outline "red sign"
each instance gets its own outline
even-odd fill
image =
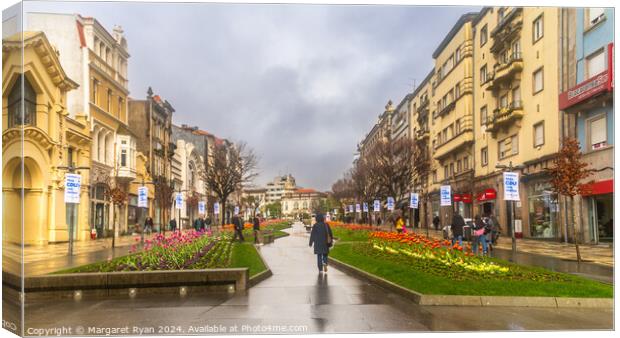
[[[563,110],[588,99],[600,93],[614,90],[613,89],[613,43],[611,43],[607,46],[608,56],[608,69],[584,81],[567,91],[560,94],[559,97],[559,109]]]
[[[462,200],[462,196],[459,194],[454,194],[453,197],[453,201],[456,202],[460,202]]]
[[[492,200],[496,198],[497,194],[495,190],[493,189],[486,189],[486,190],[478,195],[477,200],[480,201]]]
[[[613,179],[609,179],[611,180],[599,181],[589,184],[585,184],[580,186],[580,190],[582,191],[582,196],[598,195],[603,194],[613,193],[614,188],[613,185]]]
[[[465,203],[472,203],[472,195],[470,194],[463,194],[462,197],[462,201]]]

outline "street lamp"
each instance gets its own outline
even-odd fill
[[[515,211],[514,200],[511,200],[510,206],[511,206],[510,216],[511,220],[511,230],[512,250],[513,262],[516,258],[517,246],[516,247],[515,224]],[[512,161],[510,161],[508,165],[504,165],[498,164],[494,167],[497,169],[501,169],[503,173],[504,172],[511,172],[514,170],[521,170],[526,167],[522,165],[513,166]]]
[[[181,218],[181,208],[178,208],[177,206],[178,212],[178,231],[181,232],[182,225]],[[185,189],[181,189],[180,187],[176,190],[175,191],[176,193],[181,194],[185,192],[189,192],[191,190]],[[175,181],[173,181],[173,190],[175,185],[176,187]],[[175,206],[176,204],[176,198],[175,200]]]
[[[69,232],[69,240],[68,255],[71,256],[73,255],[73,234],[75,226],[75,213],[76,203],[70,202],[72,203],[65,202],[68,206],[70,211]],[[76,167],[74,163],[72,163],[68,166],[59,166],[55,169],[65,170],[69,173],[74,174],[78,170],[89,170],[91,167],[82,166]],[[81,183],[80,185],[80,191],[81,189]],[[66,185],[64,189],[67,189]]]
[[[156,182],[148,181],[148,182],[144,180],[144,177],[143,177],[140,182],[133,182],[132,180],[131,184],[138,184],[141,186],[139,187],[144,187],[148,184],[154,185],[155,183]],[[141,234],[141,243],[145,242],[144,241],[144,230],[146,229],[142,229]],[[146,197],[147,201],[147,204],[146,209],[148,209],[148,192]],[[138,202],[139,205],[140,201],[140,193],[137,195],[139,195]]]

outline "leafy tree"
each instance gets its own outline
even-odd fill
[[[114,180],[109,176],[105,176],[101,181],[104,187],[104,199],[110,202],[113,206],[113,223],[112,248],[116,247],[115,246],[116,231],[118,224],[118,215],[120,207],[124,205],[128,198],[128,195],[125,189],[115,180]]]
[[[573,138],[566,138],[558,155],[553,162],[552,167],[547,170],[551,178],[551,183],[554,191],[559,194],[569,197],[571,202],[571,219],[573,226],[574,239],[577,258],[577,263],[581,262],[580,248],[578,243],[580,235],[577,224],[574,218],[574,209],[573,204],[575,195],[585,193],[588,186],[579,183],[592,175],[592,170],[588,168],[589,164],[583,161],[579,142]]]
[[[281,216],[282,211],[282,207],[280,202],[272,202],[274,203],[267,204],[265,208],[269,213],[270,216],[273,217],[277,218]]]

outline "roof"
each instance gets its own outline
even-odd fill
[[[472,21],[472,24],[475,25],[481,20],[488,11],[492,9],[492,7],[484,7],[478,14],[476,18]]]
[[[445,48],[452,39],[458,32],[464,24],[475,19],[479,14],[478,12],[471,12],[462,15],[453,27],[449,32],[444,38],[437,48],[432,54],[433,58],[437,58],[439,55]]]
[[[313,189],[309,188],[303,188],[295,190],[295,193],[301,193],[299,194],[310,193],[316,193],[317,191]]]

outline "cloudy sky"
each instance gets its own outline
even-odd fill
[[[318,5],[273,5],[186,3],[74,3],[26,2],[23,10],[74,13],[96,17],[110,32],[115,24],[123,26],[129,46],[129,75],[131,98],[143,98],[149,85],[176,108],[173,123],[195,125],[221,137],[245,141],[259,154],[261,175],[256,183],[263,184],[278,174],[292,173],[300,186],[325,190],[350,167],[357,144],[372,127],[390,98],[397,104],[413,87],[414,81],[420,82],[433,66],[431,54],[460,15],[477,8],[455,7]]]

